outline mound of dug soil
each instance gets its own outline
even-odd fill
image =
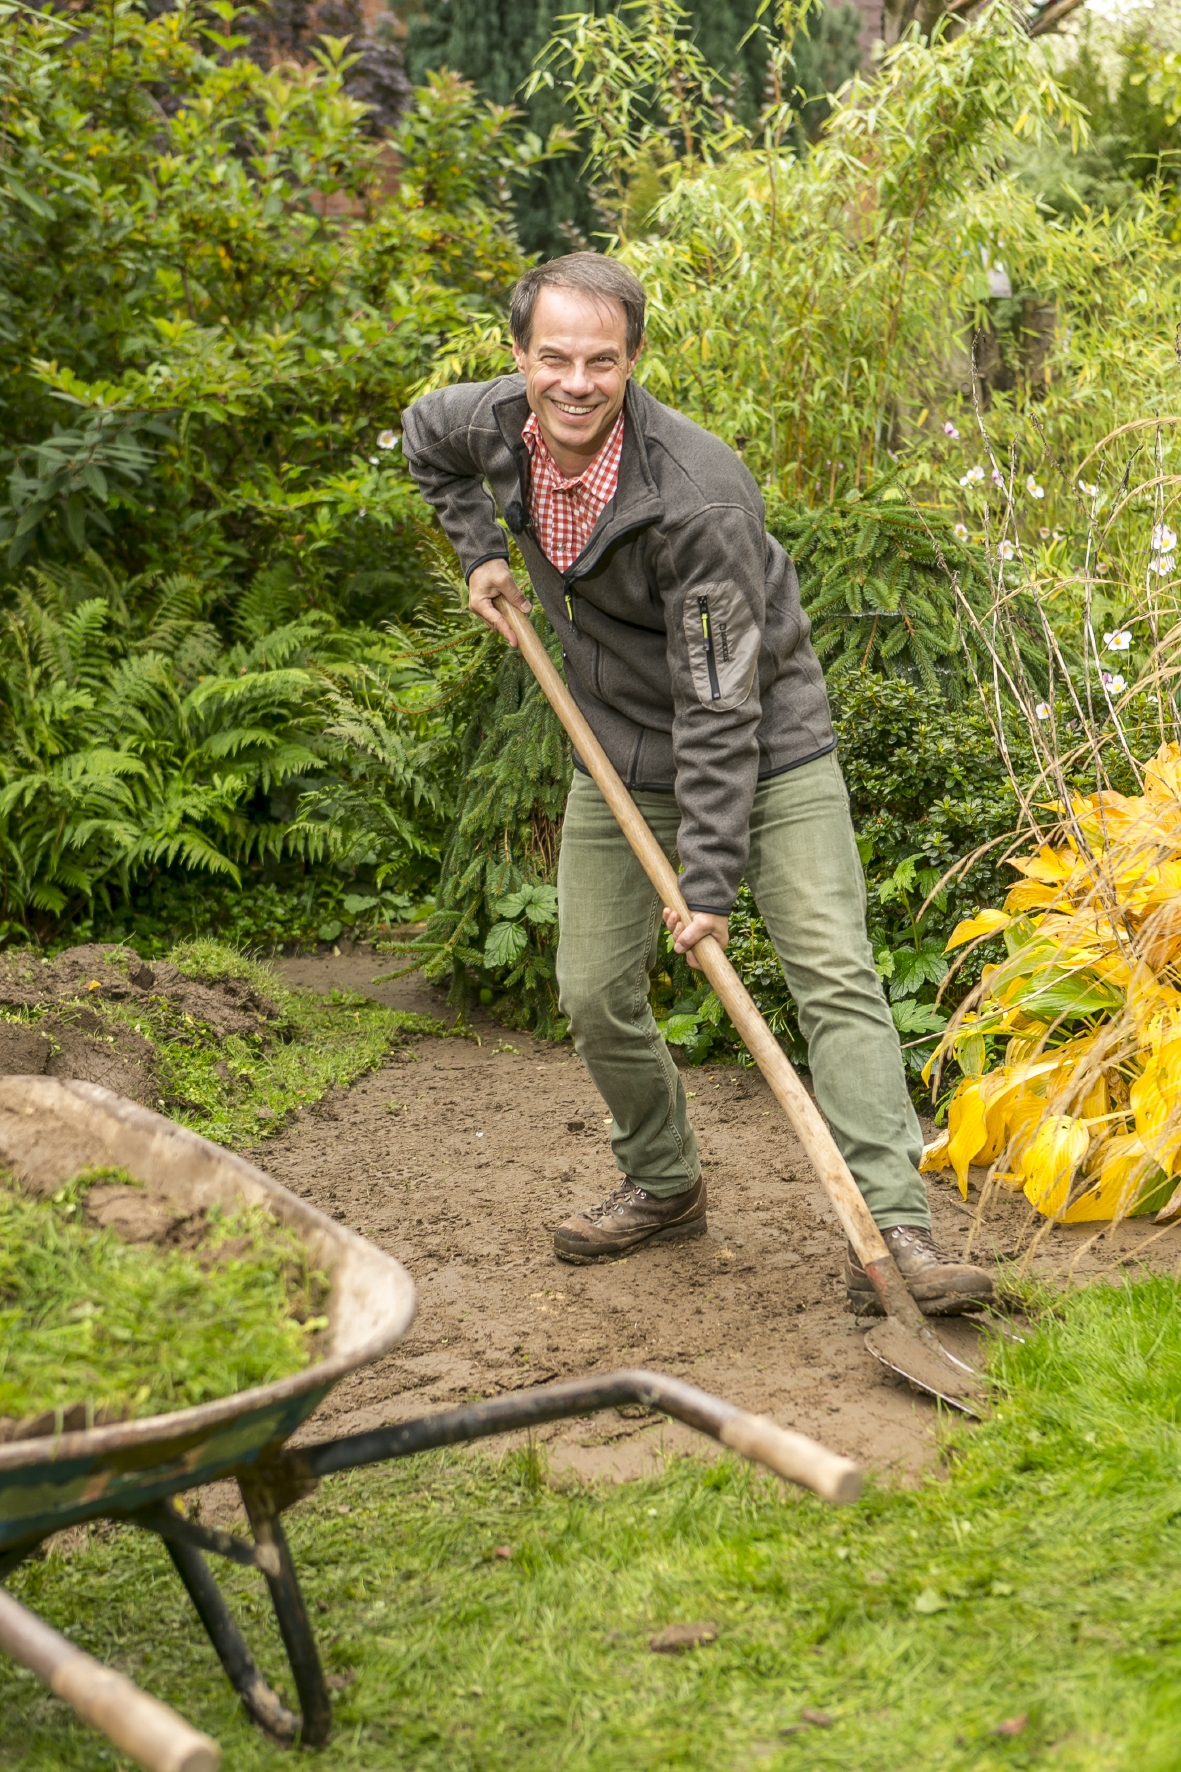
[[[281,1010],[248,982],[229,978],[210,982],[191,979],[169,962],[146,963],[124,947],[90,943],[64,952],[50,962],[21,952],[0,955],[0,1074],[48,1074],[96,1083],[143,1105],[155,1106],[158,1096],[152,1043],[120,1016],[103,1015],[101,1006],[108,1004],[143,1012],[158,1023],[162,1011],[181,1037],[186,1023],[202,1023],[218,1039],[234,1033],[274,1038],[281,1033]],[[2,1019],[2,1011],[36,1011],[34,1023]]]

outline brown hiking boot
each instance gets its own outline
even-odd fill
[[[960,1314],[979,1309],[995,1301],[994,1279],[986,1271],[938,1248],[930,1230],[915,1226],[899,1226],[884,1230],[882,1234],[914,1299],[924,1314],[935,1316]],[[859,1314],[882,1315],[881,1309],[868,1276],[851,1246],[846,1246],[845,1277],[848,1306]]]
[[[698,1235],[705,1232],[707,1199],[704,1178],[700,1178],[691,1190],[666,1198],[657,1198],[627,1179],[599,1206],[581,1211],[561,1225],[555,1233],[554,1244],[557,1258],[570,1263],[584,1265],[617,1258],[652,1240]]]

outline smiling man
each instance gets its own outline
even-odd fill
[[[662,909],[677,951],[688,956],[706,933],[726,944],[729,913],[743,876],[749,881],[797,1004],[818,1101],[915,1298],[932,1315],[974,1308],[993,1297],[991,1276],[935,1247],[919,1163],[921,1135],[905,1084],[899,1042],[866,939],[864,884],[824,688],[791,561],[768,533],[756,483],[728,446],[644,392],[631,378],[644,338],[645,292],[626,268],[605,256],[580,252],[527,271],[514,290],[510,321],[518,375],[428,394],[403,415],[407,462],[463,563],[471,611],[514,645],[494,598],[529,608],[513,579],[498,511],[518,541],[536,593],[561,639],[567,680],[577,702],[670,858],[679,858],[690,923]],[[564,820],[558,877],[560,1001],[577,1049],[613,1114],[612,1148],[624,1180],[605,1202],[578,1213],[555,1232],[556,1255],[576,1264],[616,1258],[648,1241],[699,1234],[706,1228],[706,1190],[682,1081],[648,1006],[649,977],[657,962],[662,906],[595,785],[578,762]],[[875,1309],[869,1278],[847,1250],[845,1280],[850,1303]]]

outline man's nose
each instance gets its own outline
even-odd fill
[[[594,391],[595,383],[585,362],[577,361],[567,371],[563,379],[563,390],[571,395],[584,396]]]

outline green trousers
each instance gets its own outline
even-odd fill
[[[797,1005],[817,1101],[879,1227],[930,1224],[925,1186],[917,1170],[923,1140],[905,1083],[898,1037],[874,967],[865,924],[865,885],[840,768],[835,753],[759,784],[752,809],[747,877]],[[576,773],[564,819],[558,875],[560,934],[557,969],[562,1012],[568,1017],[575,1047],[613,1114],[612,1149],[619,1168],[638,1185],[660,1198],[693,1187],[701,1169],[681,1076],[657,1028],[648,1000],[650,975],[657,965],[662,904],[591,779]],[[637,791],[635,801],[673,864],[680,815],[672,792]]]

